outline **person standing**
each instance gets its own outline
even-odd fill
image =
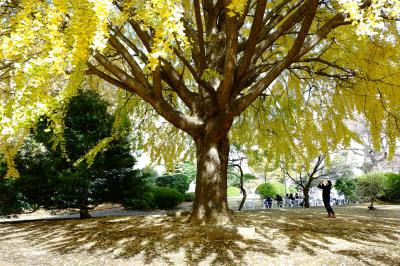
[[[294,199],[293,193],[290,193],[289,198],[290,202],[290,206],[293,207],[294,205],[295,197]]]
[[[322,189],[322,193],[323,201],[325,207],[328,213],[328,218],[336,218],[334,211],[330,204],[330,194],[332,186],[332,184],[330,180],[326,179],[322,179],[320,182],[320,185],[319,183],[318,188]]]
[[[279,194],[276,194],[275,199],[277,203],[278,208],[279,208],[283,207],[282,203],[283,199]]]

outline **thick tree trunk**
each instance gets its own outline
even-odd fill
[[[223,137],[219,136],[205,135],[195,138],[197,157],[197,171],[195,197],[191,214],[189,219],[191,223],[198,224],[227,224],[233,222],[233,215],[231,211],[228,207],[227,196],[227,173],[229,150],[229,141],[226,133]]]
[[[309,208],[310,206],[309,192],[309,188],[307,187],[306,186],[303,190],[304,198],[304,208]]]

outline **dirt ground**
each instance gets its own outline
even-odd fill
[[[0,226],[0,265],[159,265],[400,265],[400,205],[378,205],[376,211],[370,211],[364,206],[345,206],[336,208],[337,219],[328,219],[323,208],[299,209],[301,208],[279,209],[236,213],[235,224],[240,225],[253,225],[256,231],[255,238],[250,240],[207,240],[206,236],[207,226],[192,226],[184,222],[182,218],[169,217],[163,213],[137,213],[133,215],[103,217],[84,220],[73,219],[25,221],[1,221]]]

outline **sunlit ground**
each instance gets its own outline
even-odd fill
[[[229,241],[207,241],[205,227],[188,225],[181,219],[161,215],[95,218],[87,220],[58,220],[12,223],[0,223],[0,265],[141,265],[145,264],[158,265],[400,265],[400,205],[378,205],[376,211],[370,211],[364,206],[349,206],[336,208],[338,219],[327,219],[323,208],[304,209],[296,208],[237,213],[235,223],[239,225],[254,225],[256,229],[256,238],[251,240]]]

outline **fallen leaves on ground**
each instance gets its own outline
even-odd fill
[[[274,265],[300,264],[315,265],[327,264],[332,265],[347,264],[400,265],[400,205],[380,205],[376,211],[370,211],[364,206],[348,206],[336,208],[338,219],[327,219],[323,208],[299,209],[273,209],[269,210],[237,213],[235,221],[236,225],[253,225],[256,229],[256,238],[251,240],[221,241],[208,241],[206,237],[206,228],[202,226],[195,226],[185,223],[183,218],[179,219],[163,215],[94,218],[86,220],[56,220],[10,223],[0,223],[0,259],[6,253],[1,247],[5,244],[23,240],[24,244],[40,251],[38,256],[49,256],[48,265],[54,265],[49,257],[61,259],[76,254],[86,254],[82,259],[85,265],[96,265],[94,258],[102,258],[109,262],[115,261],[115,265],[129,264],[133,261],[145,264],[170,265],[251,265],[259,263]],[[20,265],[21,258],[13,260],[12,256],[7,255],[8,262]],[[18,244],[14,253],[18,254]],[[26,264],[37,265],[32,261]],[[64,265],[72,265],[66,261]]]

